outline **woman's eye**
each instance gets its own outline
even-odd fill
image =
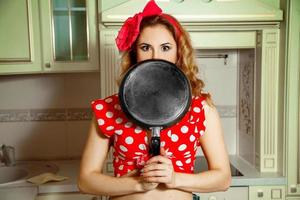
[[[162,51],[167,51],[171,49],[171,47],[169,46],[162,46]]]
[[[139,48],[143,51],[148,51],[150,47],[148,45],[144,45]]]

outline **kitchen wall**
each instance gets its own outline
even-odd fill
[[[81,73],[79,74],[46,74],[26,75],[4,76],[0,76],[0,144],[13,145],[16,150],[16,160],[71,159],[80,157],[88,132],[91,116],[90,101],[100,97],[100,84],[99,73]]]
[[[90,101],[100,97],[100,84],[99,73],[83,73],[75,74],[48,74],[0,76],[0,144],[13,145],[16,149],[16,157],[18,160],[55,159],[65,159],[80,158],[87,135],[91,117]],[[253,132],[246,134],[239,129],[238,120],[239,102],[238,104],[239,88],[239,67],[252,65],[253,59],[252,51],[246,51],[242,54],[240,50],[202,50],[197,52],[197,56],[228,54],[228,59],[218,58],[197,58],[200,72],[200,77],[205,81],[206,85],[205,89],[212,94],[213,100],[218,109],[224,131],[224,136],[229,154],[242,154],[251,164],[253,161],[253,142],[249,142],[249,138],[253,141],[254,137]],[[244,146],[243,151],[239,150],[239,146]],[[250,57],[250,59],[245,59],[239,60],[243,57]],[[200,156],[203,153],[199,151]]]

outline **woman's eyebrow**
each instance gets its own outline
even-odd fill
[[[171,43],[167,42],[165,43],[160,44],[162,45],[173,45]]]
[[[150,44],[143,42],[137,45],[139,46],[146,45],[150,45]]]

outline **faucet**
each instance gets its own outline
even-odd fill
[[[0,161],[4,163],[5,166],[14,166],[15,164],[15,154],[14,147],[10,146],[7,146],[3,144],[1,147],[0,152],[2,154],[0,158]]]

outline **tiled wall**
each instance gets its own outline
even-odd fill
[[[206,85],[205,89],[210,93],[220,115],[224,134],[225,141],[229,154],[240,155],[248,161],[253,164],[254,152],[253,113],[253,102],[254,98],[253,94],[254,86],[254,64],[255,58],[253,49],[237,50],[238,49],[226,50],[198,50],[197,54],[200,76]],[[205,57],[220,56],[220,58],[205,58]],[[223,55],[227,55],[227,58],[222,58]]]
[[[87,135],[91,117],[90,101],[100,97],[100,78],[99,73],[82,73],[80,74],[57,74],[2,76],[0,78],[0,145],[5,144],[14,146],[16,150],[16,156],[17,160],[31,160],[79,158],[81,154]]]
[[[220,116],[224,133],[224,138],[229,154],[235,155],[237,152],[236,144],[237,142],[237,128],[236,130],[237,122],[236,124],[237,116],[236,110],[237,102],[237,62],[238,62],[236,50],[201,50],[197,52],[197,59],[199,67],[200,75],[201,79],[205,82],[205,90],[211,94],[213,102],[216,106]],[[228,59],[220,58],[203,58],[198,56],[207,56],[207,57],[219,55],[224,55],[228,55]]]

